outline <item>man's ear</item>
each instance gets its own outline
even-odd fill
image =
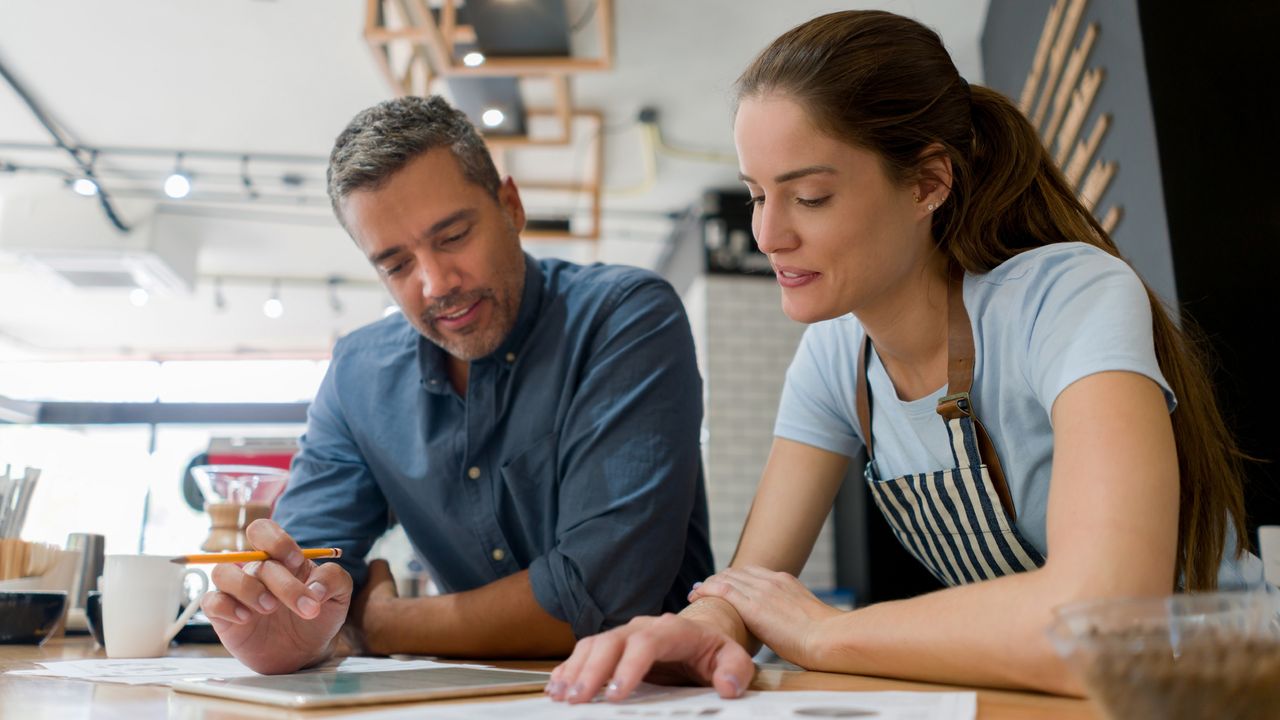
[[[513,178],[509,176],[503,180],[498,192],[498,201],[500,206],[517,233],[521,232],[525,229],[526,221],[526,215],[518,189]]]
[[[949,198],[953,177],[953,171],[950,157],[942,145],[935,143],[928,146],[921,154],[918,176],[913,189],[914,195],[922,205],[940,206]]]

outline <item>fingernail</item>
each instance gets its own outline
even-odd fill
[[[695,582],[692,586],[691,590],[696,590],[703,584],[700,580],[699,582]]]
[[[293,551],[286,557],[286,563],[290,569],[297,569],[302,564],[304,557],[300,551]]]
[[[620,694],[620,684],[615,680],[611,680],[607,686],[605,695],[606,699],[613,700],[617,699]]]
[[[242,607],[237,607],[234,612],[237,618],[242,622],[247,622],[251,616],[248,610]]]
[[[581,683],[577,683],[570,689],[567,695],[567,699],[575,699],[583,692],[585,688]]]
[[[737,678],[731,675],[725,675],[724,678],[728,681],[732,688],[734,697],[739,697],[742,693],[742,688]]]
[[[325,596],[327,591],[324,585],[317,581],[308,585],[308,590],[314,594],[317,600],[322,600]]]
[[[261,564],[259,561],[252,561],[242,566],[242,569],[244,573],[250,576],[255,576]]]
[[[564,684],[562,681],[554,680],[547,684],[545,691],[548,695],[557,696],[564,688]]]
[[[310,616],[315,615],[319,607],[317,602],[309,597],[304,596],[298,599],[297,605],[300,613],[306,616]]]
[[[258,601],[261,608],[266,612],[272,612],[278,605],[278,601],[270,592],[265,592],[259,597]]]

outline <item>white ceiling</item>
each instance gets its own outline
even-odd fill
[[[356,111],[390,96],[362,36],[365,2],[357,0],[3,0],[0,10],[0,60],[75,139],[83,144],[326,156],[332,139]],[[385,300],[371,272],[323,204],[323,164],[255,163],[255,179],[265,194],[309,196],[311,203],[209,203],[120,199],[125,222],[149,227],[165,239],[198,244],[198,283],[193,293],[153,297],[145,307],[133,307],[124,290],[77,290],[23,258],[12,246],[62,234],[89,234],[125,243],[95,210],[92,228],[68,225],[97,201],[72,195],[58,178],[24,173],[0,174],[0,216],[19,199],[38,198],[53,211],[0,239],[0,360],[63,357],[211,356],[237,352],[323,357],[336,336],[380,316]],[[918,18],[941,32],[964,76],[981,81],[979,42],[988,0],[908,0],[844,3],[802,0],[616,0],[615,70],[573,79],[574,104],[605,112],[605,237],[598,245],[529,243],[531,253],[652,265],[669,229],[668,215],[696,202],[705,188],[735,185],[735,165],[658,156],[656,183],[645,189],[641,134],[633,122],[641,106],[657,107],[667,142],[686,148],[730,154],[730,85],[751,57],[780,32],[819,13],[853,7],[879,7]],[[0,84],[0,143],[48,143],[50,138],[13,91]],[[570,173],[584,162],[584,151],[577,147],[511,162],[516,179]],[[260,310],[273,277],[283,277],[284,317],[269,321]],[[239,165],[189,160],[197,182],[221,173],[234,181]],[[65,164],[57,154],[0,150],[0,162]],[[333,311],[324,278],[337,275],[350,280],[337,288],[342,312]],[[285,170],[304,177],[301,189],[270,185]],[[224,310],[215,308],[214,276],[223,276]],[[568,0],[570,17],[577,17],[587,0]],[[526,198],[535,212],[539,202],[563,204],[563,199]],[[172,157],[154,160],[156,173],[173,163]]]

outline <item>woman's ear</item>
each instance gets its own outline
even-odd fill
[[[939,207],[949,198],[953,175],[951,159],[942,144],[932,143],[922,152],[913,194],[917,202],[931,212]]]

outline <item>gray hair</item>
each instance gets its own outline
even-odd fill
[[[483,189],[496,199],[501,181],[487,147],[478,132],[462,111],[455,109],[437,94],[425,98],[408,96],[384,101],[358,113],[336,139],[331,153],[327,175],[327,190],[335,212],[341,222],[340,201],[354,191],[377,190],[408,163],[422,154],[438,147],[447,147],[456,159],[465,178]]]

